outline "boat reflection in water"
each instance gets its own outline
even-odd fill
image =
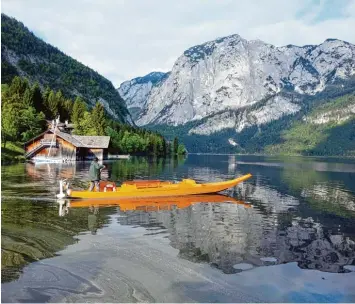
[[[59,216],[64,216],[68,214],[70,208],[89,208],[88,219],[88,228],[94,236],[97,232],[97,220],[99,212],[99,207],[109,207],[118,206],[121,212],[133,211],[150,212],[167,211],[177,209],[183,209],[195,204],[206,203],[226,203],[242,205],[247,208],[253,207],[251,205],[230,197],[218,194],[207,194],[205,195],[192,195],[182,196],[160,197],[141,198],[111,199],[97,199],[63,200],[65,199],[58,200],[59,206]]]
[[[58,200],[59,206],[59,215],[63,216],[69,213],[69,208],[77,208],[84,207],[95,208],[96,211],[98,207],[103,207],[118,206],[122,212],[136,210],[148,212],[155,211],[160,211],[171,210],[175,208],[180,209],[186,208],[194,204],[203,203],[227,203],[243,205],[247,208],[253,207],[251,205],[246,203],[224,195],[218,194],[207,194],[205,195],[170,196],[164,197],[134,198],[108,199],[96,199],[64,200]]]

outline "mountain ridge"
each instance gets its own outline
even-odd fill
[[[1,18],[2,41],[1,48],[2,52],[1,56],[2,68],[2,83],[10,83],[14,76],[19,76],[26,77],[31,83],[38,82],[42,88],[48,86],[56,90],[62,90],[65,95],[72,98],[79,96],[83,98],[87,101],[89,106],[93,107],[97,101],[103,104],[108,114],[112,117],[124,123],[134,124],[123,100],[110,81],[92,69],[88,67],[61,51],[57,48],[39,38],[34,34],[21,22],[2,13]]]
[[[189,48],[176,60],[169,75],[146,93],[147,100],[132,100],[141,104],[141,112],[136,115],[136,123],[163,132],[168,129],[170,133],[175,129],[177,133],[184,137],[189,151],[193,152],[195,147],[200,152],[210,152],[209,148],[203,151],[192,144],[193,140],[204,138],[202,146],[211,146],[207,142],[210,136],[223,136],[223,141],[217,142],[228,150],[235,151],[233,142],[238,142],[237,138],[243,134],[264,134],[262,130],[267,130],[269,125],[285,118],[292,120],[297,113],[310,111],[313,103],[307,104],[313,100],[334,98],[351,92],[355,85],[351,79],[355,78],[355,45],[333,38],[329,38],[319,45],[307,45],[302,47],[290,45],[277,47],[259,40],[248,41],[237,35],[233,35],[220,38]]]
[[[165,73],[163,72],[152,72],[144,76],[135,78],[128,81],[122,82],[117,90],[122,97],[125,101],[126,105],[132,116],[135,121],[139,114],[145,107],[151,91],[154,87],[158,86],[163,81],[170,75],[170,72]]]
[[[137,124],[142,125],[154,123],[180,125],[192,120],[200,119],[221,110],[220,105],[227,110],[231,108],[237,109],[245,105],[251,105],[270,95],[274,95],[284,89],[288,89],[303,94],[315,94],[323,90],[327,83],[339,77],[347,77],[354,74],[355,68],[354,59],[355,49],[354,45],[334,38],[326,39],[321,45],[289,46],[276,47],[258,40],[247,41],[238,35],[230,35],[189,48],[177,59],[169,76],[154,87],[146,95],[148,100],[138,101],[145,105],[138,117]],[[243,48],[249,47],[250,51],[257,54],[253,58],[243,58]],[[204,77],[206,81],[215,87],[210,91],[205,85],[203,93],[200,88],[203,84],[198,80]],[[224,43],[221,54],[215,58],[210,59],[221,43]],[[251,59],[261,62],[267,62],[262,66],[248,65]],[[241,73],[236,73],[233,69],[247,69],[251,76]],[[189,80],[184,81],[180,76],[181,72]],[[337,53],[324,55],[328,51],[336,51],[339,49]],[[212,70],[217,68],[218,64],[221,66],[217,74]],[[338,65],[337,56],[344,57]],[[200,64],[199,71],[194,71],[195,66]],[[322,63],[331,58],[334,62]],[[228,56],[232,56],[231,60],[223,60]],[[238,95],[243,95],[247,92],[245,97],[240,99]],[[256,90],[260,91],[253,95],[251,91]],[[341,53],[344,46],[349,47]],[[257,76],[265,71],[263,77]],[[232,57],[239,52],[240,56]],[[228,47],[230,48],[229,52],[224,49]],[[233,71],[226,74],[227,70]],[[326,67],[330,65],[330,71]],[[206,69],[201,72],[202,67]],[[241,45],[238,50],[237,45]],[[181,114],[178,118],[177,113]],[[347,54],[349,50],[351,54]]]

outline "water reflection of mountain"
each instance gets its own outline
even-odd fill
[[[245,188],[253,199],[261,207],[246,208],[242,205],[228,204],[217,204],[203,203],[194,205],[184,209],[156,212],[144,212],[134,211],[124,213],[127,217],[120,217],[120,223],[124,225],[139,225],[163,232],[167,232],[172,246],[179,250],[179,256],[195,262],[206,261],[216,266],[226,273],[236,272],[232,265],[244,262],[258,266],[266,264],[259,258],[268,257],[275,257],[278,263],[292,262],[296,261],[301,268],[317,269],[332,272],[343,272],[342,266],[348,264],[355,263],[355,248],[354,235],[346,236],[337,231],[330,231],[312,218],[306,218],[296,217],[288,211],[289,207],[297,205],[298,201],[294,198],[282,195],[273,189],[267,194],[268,188],[257,187],[253,190]]]
[[[233,265],[242,261],[248,262],[254,265],[263,265],[259,257],[271,256],[277,258],[279,263],[297,261],[300,267],[335,272],[342,271],[342,265],[354,263],[355,218],[354,205],[355,190],[354,175],[351,171],[354,165],[331,163],[321,164],[308,159],[298,158],[281,160],[262,157],[236,156],[191,156],[184,162],[177,159],[157,159],[135,158],[107,163],[108,170],[103,172],[103,177],[119,181],[130,179],[160,179],[179,180],[186,177],[193,178],[199,181],[211,181],[224,180],[251,172],[254,177],[243,184],[224,193],[254,205],[253,209],[231,204],[198,204],[182,209],[171,208],[165,211],[156,212],[128,211],[120,220],[122,224],[146,226],[150,230],[147,234],[165,233],[182,258],[213,263],[227,273],[235,271]],[[37,202],[32,205],[13,204],[3,198],[2,208],[3,214],[3,266],[18,265],[41,258],[54,255],[56,251],[75,241],[75,233],[90,229],[93,234],[100,225],[102,212],[116,212],[108,208],[100,209],[100,215],[93,214],[89,216],[88,209],[70,211],[66,216],[59,218],[57,214],[58,209],[47,203],[43,204]],[[52,197],[57,188],[58,178],[73,178],[72,183],[77,188],[87,188],[89,163],[79,163],[73,165],[21,165],[2,167],[2,193],[6,196]],[[53,243],[54,238],[60,240],[57,245]]]

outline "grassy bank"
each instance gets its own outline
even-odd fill
[[[3,164],[15,162],[21,162],[25,161],[23,144],[18,142],[7,142],[5,147],[5,149],[3,145],[1,145],[1,160]]]

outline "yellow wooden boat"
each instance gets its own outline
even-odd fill
[[[203,203],[229,203],[242,205],[247,208],[251,208],[251,205],[233,198],[219,194],[206,194],[204,195],[191,195],[179,196],[157,197],[136,198],[96,199],[78,199],[68,200],[68,206],[71,208],[100,207],[119,206],[121,211],[138,210],[147,212],[152,211],[172,210],[173,206],[179,209],[186,208],[194,204]]]
[[[192,179],[183,179],[180,183],[175,183],[167,181],[153,180],[137,180],[124,182],[120,187],[116,187],[115,183],[111,182],[101,182],[99,191],[87,191],[89,190],[79,191],[70,189],[63,181],[60,181],[60,193],[56,195],[59,198],[113,198],[136,197],[150,197],[173,196],[193,195],[200,194],[216,193],[235,186],[240,183],[248,179],[253,175],[248,174],[232,180],[226,181],[201,184]],[[67,190],[64,192],[64,187]]]

